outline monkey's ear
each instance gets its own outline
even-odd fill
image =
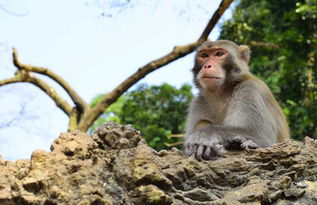
[[[247,63],[248,63],[250,59],[250,55],[251,53],[250,48],[246,45],[241,45],[240,44],[239,49],[241,56],[242,60],[243,60]]]

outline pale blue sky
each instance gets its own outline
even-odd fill
[[[95,3],[103,1],[73,0],[64,1],[60,0],[0,0],[0,4],[4,4],[6,9],[19,14],[27,14],[22,17],[12,15],[0,10],[0,79],[13,76],[15,69],[12,65],[11,54],[11,47],[17,48],[21,61],[25,63],[50,68],[69,82],[88,103],[98,94],[108,92],[143,65],[170,52],[175,45],[181,45],[193,42],[199,37],[209,19],[220,2],[219,0],[186,1],[182,0],[160,0],[136,1],[134,8],[127,8],[119,13],[116,9],[110,10],[105,3],[100,8]],[[27,84],[17,84],[0,87],[0,123],[10,119],[18,114],[21,102],[29,102],[25,111],[29,117],[15,125],[0,130],[0,154],[3,158],[13,160],[20,158],[29,158],[34,149],[40,149],[49,150],[50,144],[61,132],[65,132],[68,120],[64,113],[55,107],[54,103],[44,94],[35,87]],[[156,71],[142,79],[139,83],[159,84],[166,82],[176,86],[191,82],[191,69],[194,55],[190,55]],[[215,28],[209,38],[216,39],[219,33],[219,28]],[[100,17],[101,12],[113,14],[112,18]],[[49,81],[52,86],[60,91],[58,87]],[[231,12],[228,11],[225,18],[229,18]],[[196,6],[199,1],[201,8]]]

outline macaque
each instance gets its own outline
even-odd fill
[[[198,48],[195,59],[195,64],[192,70],[194,77],[194,83],[199,90],[198,96],[192,100],[187,119],[186,130],[184,147],[186,156],[192,156],[199,160],[210,160],[215,159],[223,155],[227,150],[236,149],[240,150],[245,148],[254,149],[260,147],[266,147],[289,138],[289,128],[281,109],[267,85],[250,73],[248,65],[250,54],[250,50],[248,46],[244,45],[239,46],[232,42],[227,40],[220,40],[214,42],[208,41],[204,43]]]

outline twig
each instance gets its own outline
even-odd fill
[[[251,46],[258,47],[274,48],[279,48],[280,46],[280,45],[272,43],[265,42],[249,41],[247,44]]]
[[[14,77],[6,79],[0,81],[0,86],[8,84],[23,82],[27,82],[32,84],[39,88],[49,96],[56,104],[56,106],[63,110],[65,114],[69,116],[72,110],[72,106],[65,100],[58,95],[56,91],[45,82],[42,80],[36,77],[30,73],[24,70],[18,70],[15,75]]]
[[[36,66],[28,65],[21,63],[19,59],[18,60],[18,55],[16,50],[17,49],[13,48],[13,62],[16,67],[20,70],[22,70],[21,69],[26,71],[38,73],[47,76],[52,79],[62,87],[67,93],[73,101],[76,106],[79,110],[80,112],[84,112],[84,110],[88,109],[88,105],[87,104],[77,93],[63,78],[56,74],[52,71],[50,69]]]
[[[198,42],[200,42],[202,43],[207,40],[208,36],[212,30],[218,22],[221,17],[226,10],[231,4],[234,1],[232,0],[222,0],[218,8],[214,13],[204,30],[200,37],[199,36]]]
[[[174,147],[180,145],[181,145],[185,142],[180,142],[170,143],[164,142],[164,145],[168,147]]]
[[[170,136],[173,138],[184,138],[184,134],[171,134]]]

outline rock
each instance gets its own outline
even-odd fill
[[[291,185],[292,179],[288,176],[282,176],[278,182],[278,187],[282,189],[286,189],[290,187]]]
[[[215,201],[214,201],[209,204],[214,205],[241,205],[243,204],[235,200],[234,201],[232,200],[220,199]]]
[[[284,194],[285,198],[295,198],[295,199],[300,197],[304,195],[306,191],[304,190],[306,189],[288,189],[284,191]]]
[[[140,132],[136,130],[130,125],[118,125],[114,123],[106,123],[98,128],[92,136],[78,131],[62,134],[53,142],[50,152],[39,150],[33,152],[30,160],[5,161],[0,156],[0,204],[7,205],[43,205],[75,204],[80,205],[102,205],[167,204],[180,205],[184,204],[195,205],[222,205],[299,204],[317,204],[317,141],[306,137],[304,143],[291,140],[265,148],[252,150],[228,152],[224,157],[214,161],[198,161],[191,157],[185,157],[181,151],[175,148],[158,152],[149,147],[142,138]]]
[[[136,149],[134,158],[133,159],[129,165],[132,172],[132,182],[137,185],[146,184],[153,184],[163,189],[170,189],[172,184],[172,182],[168,179],[163,174],[155,163],[151,163],[152,158],[151,155],[154,151],[147,149],[149,148],[145,145],[141,145]]]
[[[201,201],[212,201],[220,199],[217,196],[210,192],[210,190],[205,190],[198,187],[186,192],[184,192],[184,196],[191,199]]]
[[[249,185],[233,191],[231,191],[225,194],[224,197],[225,199],[234,200],[244,203],[249,202],[257,202],[268,201],[268,188],[265,182],[261,182],[263,183],[253,184]]]
[[[165,194],[164,192],[154,185],[143,185],[134,189],[135,204],[140,204],[159,205],[167,205],[172,204],[172,200],[169,195]]]

